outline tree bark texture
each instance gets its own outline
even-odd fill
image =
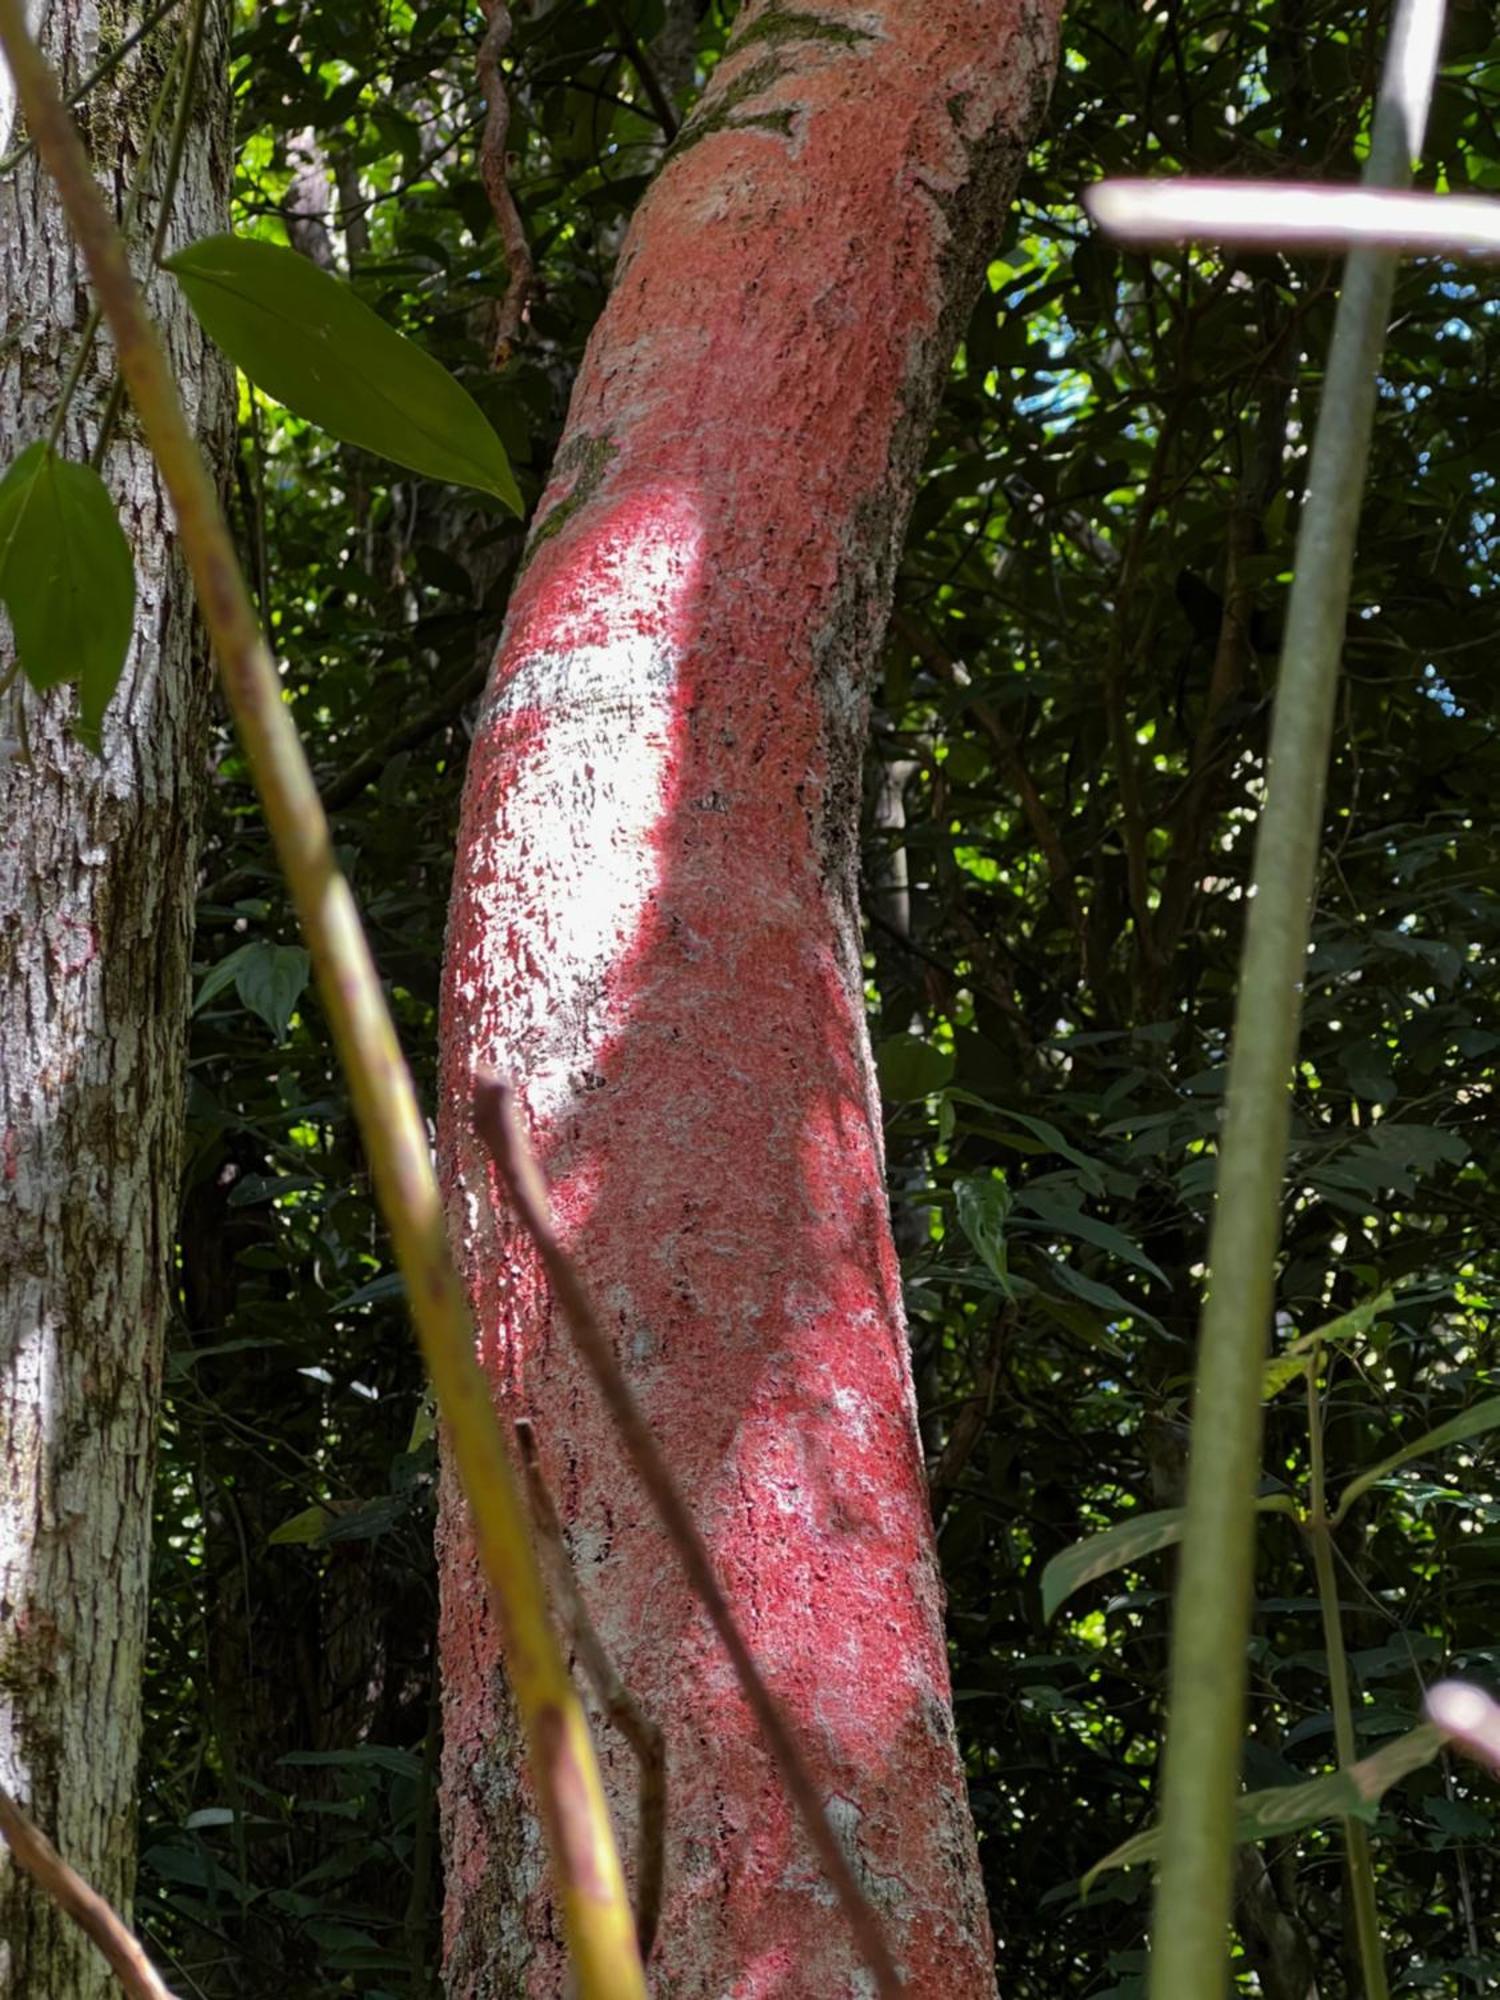
[[[630,229],[609,306],[591,342],[475,736],[445,968],[441,1156],[488,1367],[506,1406],[533,1419],[585,1593],[616,1666],[665,1727],[669,1742],[668,1891],[652,1989],[677,2000],[840,2000],[872,1990],[713,1638],[630,1474],[476,1148],[468,1112],[475,1063],[496,1062],[521,1082],[557,1209],[769,1680],[795,1718],[835,1825],[889,1930],[914,1996],[958,2000],[994,1993],[993,1956],[950,1706],[941,1606],[883,1175],[881,1124],[864,1016],[854,840],[868,687],[934,405],[1044,104],[1056,61],[1057,0],[886,0],[808,10],[754,0]],[[450,1488],[441,1520],[448,1980],[453,2000],[563,1993],[562,1960],[463,1514]],[[634,1775],[623,1746],[600,1737],[629,1858]]]
[[[185,570],[173,548],[168,502],[127,407],[102,470],[133,546],[138,590],[134,639],[96,761],[71,739],[72,691],[36,697],[18,679],[0,700],[0,1777],[77,1869],[117,1906],[128,1906],[133,1877],[134,1806],[162,1339],[172,1286],[195,855],[205,768],[208,668]],[[87,286],[50,186],[32,156],[0,185],[0,467],[47,431],[89,307]],[[115,1986],[96,1950],[0,1855],[0,1993],[7,2000],[102,2000]],[[230,173],[226,6],[212,0],[168,250],[225,224]],[[123,203],[150,110],[183,24],[172,19],[148,36],[75,113],[109,194]],[[150,290],[183,393],[205,439],[222,459],[233,409],[227,372],[209,354],[175,286],[162,278]],[[31,10],[49,57],[73,88],[135,25],[140,13],[99,0],[52,0]],[[113,369],[104,339],[76,392],[58,447],[80,461],[93,449]],[[147,189],[160,188],[169,106]],[[0,624],[0,664],[12,664],[11,636]],[[148,197],[140,221],[148,232],[158,211]]]

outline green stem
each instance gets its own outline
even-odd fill
[[[1237,999],[1195,1393],[1186,1523],[1174,1609],[1168,1724],[1162,1779],[1162,1848],[1153,1919],[1150,2000],[1208,2000],[1224,1991],[1232,1894],[1233,1820],[1246,1708],[1246,1657],[1253,1583],[1254,1496],[1261,1452],[1261,1376],[1272,1309],[1286,1143],[1340,654],[1376,397],[1376,375],[1393,290],[1395,259],[1380,249],[1356,248],[1347,259],[1300,526]],[[1403,186],[1420,140],[1435,61],[1439,0],[1399,0],[1363,179],[1370,186]]]
[[[1307,1381],[1310,1452],[1310,1508],[1304,1527],[1312,1552],[1327,1658],[1336,1752],[1340,1768],[1348,1768],[1358,1757],[1334,1557],[1332,1530],[1326,1506],[1322,1409],[1317,1391],[1322,1349],[1316,1344],[1308,1362]],[[1365,1986],[1365,2000],[1389,2000],[1372,1859],[1366,1826],[1350,1817],[1343,1822],[1356,1933]]]

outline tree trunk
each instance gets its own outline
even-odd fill
[[[35,697],[18,680],[0,700],[0,1774],[69,1860],[115,1904],[128,1904],[133,1878],[134,1799],[162,1337],[172,1278],[195,851],[204,774],[207,666],[162,487],[125,411],[103,470],[133,544],[138,590],[134,643],[96,761],[71,740],[72,692]],[[0,466],[47,430],[90,303],[56,201],[33,156],[0,186]],[[101,2000],[115,1985],[97,1951],[0,1857],[0,1995],[17,2000]],[[224,225],[230,172],[224,7],[213,0],[168,249]],[[121,202],[179,25],[166,22],[91,93],[76,115],[110,194]],[[181,388],[205,438],[222,458],[232,407],[223,365],[212,361],[173,284],[160,280],[152,294]],[[103,0],[54,0],[41,14],[47,53],[74,87],[134,24]],[[103,341],[75,396],[59,445],[78,460],[92,449],[113,368]],[[160,187],[165,144],[159,139],[149,186]]]
[[[869,1985],[738,1693],[495,1194],[468,1127],[474,1064],[495,1061],[518,1075],[562,1219],[771,1683],[795,1717],[829,1808],[918,1996],[952,2000],[994,1993],[992,1951],[952,1720],[937,1576],[884,1187],[880,1115],[864,1019],[854,842],[867,688],[933,408],[1053,76],[1058,0],[885,0],[806,11],[754,0],[627,238],[611,302],[591,342],[473,746],[445,971],[442,1160],[495,1388],[535,1423],[586,1595],[618,1668],[668,1729],[668,1897],[652,1981],[675,2000],[862,1995]],[[463,1514],[449,1490],[442,1529],[448,1976],[453,2000],[563,1992],[560,1952]],[[619,1742],[603,1738],[613,1803],[630,1854],[634,1774]]]

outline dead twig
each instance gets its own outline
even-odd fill
[[[514,1425],[543,1567],[556,1607],[576,1653],[608,1719],[628,1739],[638,1764],[638,1820],[636,1925],[641,1960],[647,1962],[659,1927],[664,1877],[666,1805],[665,1743],[662,1730],[621,1680],[592,1621],[564,1539],[561,1523],[541,1470],[533,1425],[522,1417]]]
[[[474,1127],[493,1158],[502,1183],[544,1265],[559,1307],[694,1591],[710,1617],[807,1834],[824,1867],[883,2000],[899,2000],[904,1990],[879,1922],[837,1840],[792,1729],[758,1669],[717,1578],[710,1554],[598,1319],[582,1278],[554,1230],[546,1186],[520,1122],[513,1085],[492,1069],[479,1068],[474,1083]]]
[[[112,1908],[62,1858],[4,1789],[0,1786],[0,1830],[17,1864],[33,1877],[54,1902],[84,1930],[110,1964],[125,1992],[136,2000],[173,2000],[170,1992],[149,1961],[140,1943]]]
[[[511,107],[501,65],[513,28],[510,8],[500,0],[484,0],[487,25],[475,62],[486,99],[486,117],[478,151],[478,165],[506,255],[508,272],[507,283],[497,311],[493,362],[497,368],[504,366],[524,320],[535,282],[535,270],[527,236],[508,181],[506,147]]]
[[[668,143],[676,138],[680,122],[671,100],[661,81],[653,64],[636,35],[617,0],[604,0],[604,8],[620,44],[621,50],[635,70]]]

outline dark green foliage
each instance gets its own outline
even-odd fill
[[[1081,219],[1078,190],[1116,170],[1351,178],[1377,60],[1371,15],[1342,0],[1140,9],[1094,0],[1074,11],[1050,126],[969,327],[934,438],[876,688],[867,853],[871,1022],[889,1105],[889,1159],[950,1604],[954,1675],[1007,2000],[1139,1994],[1147,1883],[1142,1869],[1106,1874],[1081,1903],[1077,1879],[1151,1821],[1173,1556],[1163,1544],[1042,1613],[1044,1565],[1087,1534],[1178,1504],[1224,1054],[1287,569],[1337,274],[1325,260],[1115,252]],[[430,1442],[421,1439],[419,1374],[320,1011],[286,979],[258,1006],[244,968],[296,943],[236,750],[221,743],[199,932],[191,1139],[160,1491],[141,1891],[143,1921],[189,1994],[412,1994],[436,1959]],[[1287,1194],[1278,1348],[1391,1287],[1394,1297],[1329,1349],[1327,1441],[1331,1490],[1495,1391],[1500,758],[1492,723],[1497,319],[1476,273],[1429,263],[1401,274],[1349,633]],[[475,170],[477,21],[450,8],[313,0],[260,8],[239,37],[242,229],[272,226],[314,135],[329,210],[299,224],[299,246],[350,272],[363,299],[459,374],[493,422],[534,505],[628,216],[665,144],[616,23],[651,48],[661,0],[517,10],[509,149],[542,283],[504,371],[487,373],[491,317],[507,274]],[[469,712],[520,552],[513,524],[247,403],[234,501],[245,550],[428,1103],[442,925]],[[1360,1497],[1338,1534],[1362,1753],[1409,1730],[1440,1671],[1500,1678],[1500,1515],[1488,1438],[1411,1461]],[[1381,1802],[1373,1843],[1396,1990],[1455,1999],[1494,1987],[1495,1790],[1471,1768],[1433,1762],[1399,1781]],[[1246,1786],[1298,1785],[1330,1769],[1329,1692],[1311,1570],[1294,1525],[1275,1507],[1262,1514]],[[1499,56],[1485,8],[1455,8],[1430,165],[1454,190],[1500,185]],[[1315,1826],[1266,1847],[1269,1892],[1316,1968],[1323,2000],[1352,1999],[1336,1834]],[[1269,1402],[1265,1493],[1299,1495],[1307,1470],[1306,1408],[1290,1385]],[[1241,1990],[1285,1994],[1251,1899],[1242,1908]],[[699,80],[724,45],[724,10],[708,4],[694,22]]]

